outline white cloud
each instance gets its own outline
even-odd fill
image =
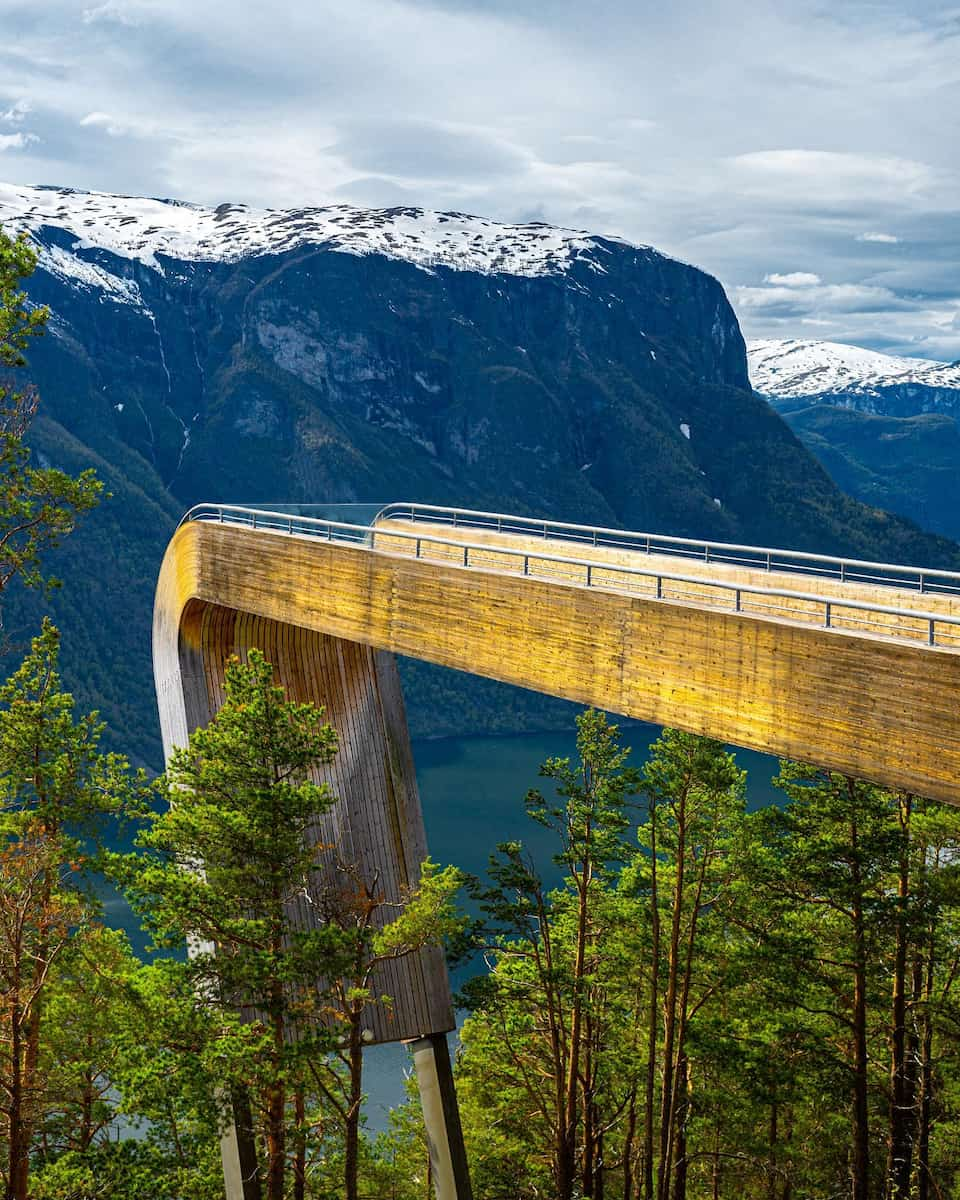
[[[856,241],[867,243],[892,244],[898,244],[901,239],[896,236],[880,232],[865,232],[856,235]]]
[[[39,142],[40,139],[35,135],[31,133],[18,132],[13,134],[0,134],[0,154],[12,150],[19,150],[24,149],[30,145]]]
[[[776,273],[767,274],[764,278],[765,283],[783,286],[790,288],[799,288],[819,285],[822,281],[818,274],[807,272],[793,272],[784,274]]]
[[[881,286],[853,283],[798,287],[791,285],[775,284],[764,287],[739,286],[734,291],[736,306],[741,309],[770,310],[800,314],[827,310],[835,312],[872,312],[878,309],[894,308],[902,302],[894,291]]]
[[[28,114],[32,111],[32,107],[28,100],[21,98],[14,102],[12,106],[0,113],[0,122],[11,124],[18,124],[22,123]]]
[[[146,13],[143,5],[138,3],[134,0],[105,0],[105,2],[94,7],[83,10],[81,17],[84,24],[111,23],[134,27],[140,25]]]
[[[82,127],[89,127],[102,128],[110,137],[118,137],[130,132],[130,127],[123,122],[116,119],[109,114],[102,112],[91,112],[82,117],[79,123]]]
[[[4,156],[5,173],[22,182],[47,182],[216,203],[227,200],[277,206],[347,202],[460,208],[503,219],[539,219],[626,236],[701,265],[718,275],[738,302],[747,334],[785,336],[804,319],[836,323],[825,332],[889,338],[899,319],[926,320],[960,352],[960,333],[943,297],[960,295],[953,264],[960,259],[960,141],[946,137],[929,113],[960,111],[956,29],[948,12],[929,1],[824,6],[820,0],[756,0],[745,23],[705,0],[678,0],[643,12],[629,0],[596,0],[589,13],[571,0],[519,5],[501,0],[211,0],[0,0],[2,110],[29,95],[34,114],[8,131],[33,130],[43,139]],[[853,314],[853,305],[887,305],[887,325]],[[896,230],[898,253],[888,255],[872,232]],[[847,281],[832,294],[804,275]],[[798,309],[800,294],[821,307]],[[847,288],[881,289],[856,297]],[[909,307],[925,293],[938,299]]]

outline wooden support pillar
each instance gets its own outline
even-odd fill
[[[316,781],[328,783],[336,801],[309,836],[325,847],[333,847],[367,879],[376,879],[388,902],[397,902],[417,883],[427,847],[402,694],[393,653],[218,605],[190,602],[181,610],[166,608],[158,595],[154,632],[154,664],[166,756],[187,742],[190,731],[210,721],[223,701],[225,664],[231,655],[243,657],[254,646],[264,653],[291,700],[322,705],[341,742],[333,762],[317,770]],[[374,994],[391,996],[391,1005],[372,1004],[365,1019],[375,1042],[416,1041],[415,1057],[430,1130],[455,1190],[441,1193],[443,1200],[469,1200],[470,1194],[445,1035],[455,1024],[447,974],[441,948],[427,949],[381,966],[371,984]],[[248,1101],[240,1095],[232,1097],[233,1117],[221,1142],[226,1200],[262,1200]],[[314,921],[314,907],[305,900],[291,905],[290,918],[308,929]],[[318,885],[322,881],[329,850],[318,853]]]

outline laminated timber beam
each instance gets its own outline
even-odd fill
[[[526,575],[496,556],[495,546],[524,547],[516,535],[486,536],[487,560],[474,549],[466,568],[454,542],[477,545],[476,533],[419,526],[421,537],[442,536],[445,555],[413,556],[410,541],[388,536],[403,523],[381,523],[373,547],[197,519],[179,527],[162,567],[156,614],[158,642],[172,648],[181,637],[180,624],[196,606],[216,605],[378,650],[406,655],[663,725],[669,725],[782,757],[795,759],[951,803],[960,800],[960,626],[946,623],[943,644],[930,645],[923,633],[930,609],[955,623],[959,601],[930,595],[910,598],[914,612],[895,609],[902,592],[806,578],[803,595],[831,599],[838,604],[830,628],[807,620],[817,600],[785,599],[761,608],[747,589],[736,612],[687,583],[680,599],[626,591],[613,573],[588,585],[567,573]],[[697,566],[707,591],[716,581],[754,586],[754,572],[723,565]],[[845,599],[873,603],[887,596],[886,610],[857,617],[842,605]],[[173,670],[157,671],[158,689],[180,689]],[[170,727],[172,740],[182,741],[187,729]],[[597,574],[611,560],[596,552]]]
[[[566,526],[509,517],[401,505],[382,513],[372,529],[245,509],[205,506],[178,527],[161,566],[154,615],[154,664],[165,754],[213,717],[223,699],[225,661],[256,646],[266,654],[291,698],[323,704],[340,735],[340,752],[323,773],[338,800],[315,834],[326,846],[338,845],[367,878],[375,874],[391,901],[417,880],[426,842],[395,656],[401,654],[659,724],[668,725],[948,802],[960,803],[960,575]],[[429,950],[386,967],[374,988],[394,1001],[369,1013],[370,1040],[410,1042],[420,1088],[438,1200],[470,1200],[471,1192],[445,1037],[454,1020],[445,968],[438,952]],[[222,1142],[227,1200],[257,1200],[256,1160],[247,1122],[241,1112]],[[308,907],[295,918],[310,924]]]

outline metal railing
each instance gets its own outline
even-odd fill
[[[567,523],[511,515],[413,503],[391,503],[378,512],[374,524],[393,519],[504,533],[513,533],[640,553],[669,555],[701,561],[763,570],[829,577],[845,582],[863,583],[950,595],[960,595],[960,572],[815,554],[779,548],[758,547]]]
[[[180,522],[204,521],[345,544],[365,550],[410,557],[456,567],[489,570],[540,580],[629,593],[660,601],[677,602],[800,623],[837,631],[857,632],[918,642],[931,646],[960,649],[960,617],[899,605],[889,605],[674,572],[651,567],[633,566],[445,537],[431,533],[390,528],[384,513],[392,512],[392,505],[377,517],[385,524],[361,525],[240,506],[201,504],[188,511]],[[456,510],[458,514],[485,517],[492,515]],[[499,532],[514,532],[505,524]]]

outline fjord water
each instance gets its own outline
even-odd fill
[[[575,730],[490,737],[466,736],[414,742],[414,753],[431,858],[443,865],[452,864],[469,873],[482,875],[498,842],[521,840],[547,880],[559,879],[560,873],[551,860],[556,848],[549,832],[525,817],[524,798],[528,790],[544,783],[538,775],[540,765],[550,757],[576,757]],[[386,1127],[388,1111],[405,1100],[404,1079],[411,1069],[411,1060],[404,1046],[396,1044],[369,1048],[365,1064],[368,1127],[372,1132]],[[747,802],[751,810],[775,802],[781,795],[770,783],[777,769],[776,760],[755,752],[733,748],[739,765],[747,771]],[[641,766],[660,731],[654,726],[631,721],[622,725],[622,742],[632,750],[631,763]],[[146,941],[137,921],[123,900],[109,893],[103,898],[108,922],[125,929],[137,950],[142,952]]]
[[[575,731],[486,737],[466,736],[414,742],[414,753],[431,858],[443,865],[452,864],[469,873],[482,875],[498,842],[521,840],[547,880],[559,879],[559,871],[551,860],[556,848],[549,832],[525,817],[524,798],[528,790],[544,783],[538,775],[540,766],[548,757],[576,757]],[[405,1100],[404,1079],[412,1067],[407,1050],[401,1045],[374,1046],[366,1053],[367,1126],[372,1132],[386,1127],[388,1110]],[[773,758],[733,747],[739,765],[747,771],[747,802],[751,810],[777,801],[780,793],[770,784],[778,766]],[[138,922],[122,899],[107,891],[103,899],[108,922],[126,930],[137,950],[143,952],[146,940]],[[622,742],[632,750],[631,763],[641,765],[660,730],[654,726],[631,721],[622,725]]]
[[[556,851],[550,833],[525,817],[524,798],[527,791],[543,783],[538,774],[540,764],[550,757],[576,757],[575,732],[562,732],[490,737],[462,737],[417,741],[413,747],[431,858],[442,864],[453,864],[472,874],[482,874],[498,842],[521,839],[546,878],[560,878],[550,856]],[[412,1069],[406,1048],[392,1044],[369,1049],[365,1063],[368,1129],[375,1131],[385,1127],[389,1108],[404,1102],[404,1076]],[[735,749],[737,761],[747,772],[747,806],[753,809],[775,802],[781,795],[770,783],[777,770],[776,760],[756,752]],[[631,761],[638,766],[646,759],[648,748],[660,733],[658,727],[632,722],[623,726],[623,743],[632,749]]]

